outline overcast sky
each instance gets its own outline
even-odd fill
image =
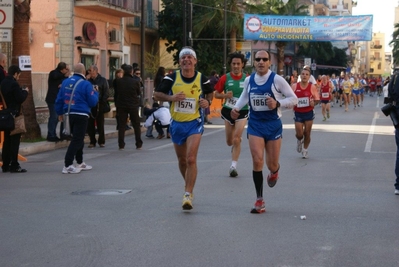
[[[392,39],[392,34],[394,30],[394,21],[395,9],[398,5],[399,0],[357,0],[357,7],[352,8],[352,15],[373,15],[373,32],[378,32],[385,33],[385,45],[386,43],[385,51],[390,51],[388,44]]]

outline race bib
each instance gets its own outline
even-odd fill
[[[250,96],[251,105],[253,110],[256,111],[268,111],[271,109],[267,106],[266,101],[268,96],[264,95],[260,95],[252,94]]]
[[[195,98],[186,98],[186,99],[181,101],[175,102],[174,107],[174,111],[180,113],[190,114],[194,114],[195,113],[197,109],[196,105],[197,101]]]
[[[303,98],[298,98],[298,100],[297,107],[300,108],[304,107],[308,107],[310,106],[310,102],[308,97],[301,97]]]
[[[324,93],[326,92],[322,93],[322,98],[328,98],[329,97],[329,93]]]
[[[230,108],[233,108],[235,105],[238,99],[237,97],[232,97],[234,98],[230,98],[226,99],[225,105]]]

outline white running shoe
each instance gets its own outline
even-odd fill
[[[300,153],[302,152],[302,140],[297,140],[297,152]]]
[[[77,168],[73,165],[71,165],[67,167],[64,166],[62,172],[64,174],[70,174],[68,173],[73,174],[80,173],[82,169],[78,168]]]
[[[399,195],[399,190],[395,189],[397,190],[394,191],[395,195]]]
[[[303,149],[302,152],[302,158],[307,159],[308,157],[308,150],[306,149],[307,150]]]
[[[91,170],[93,167],[90,165],[85,164],[87,163],[82,162],[81,164],[77,165],[77,168],[80,168],[82,170]]]

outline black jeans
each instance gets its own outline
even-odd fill
[[[122,126],[126,124],[127,119],[128,115],[129,115],[131,123],[133,127],[135,136],[135,142],[136,148],[141,148],[143,143],[141,136],[140,119],[138,111],[138,107],[134,107],[136,108],[117,108],[118,116],[118,122],[119,126]],[[125,127],[119,127],[118,132],[118,142],[119,148],[124,148],[125,146],[124,138],[125,136]]]
[[[96,145],[95,144],[97,143],[101,145],[101,144],[105,144],[104,120],[104,113],[98,111],[95,113],[93,113],[93,118],[91,115],[88,120],[88,124],[87,131],[90,138],[90,144]],[[96,127],[97,125],[98,135],[98,140],[96,140]]]
[[[83,161],[83,157],[84,139],[86,131],[88,121],[88,117],[84,115],[70,114],[69,116],[71,129],[72,137],[65,156],[65,167],[72,165],[75,158],[78,164],[81,164]]]
[[[163,128],[166,128],[167,135],[169,132],[169,125],[162,125],[162,123],[161,122],[157,120],[154,124],[155,124],[156,131],[157,131],[159,135],[164,135],[164,131]]]
[[[10,131],[4,131],[4,140],[2,150],[2,158],[3,164],[2,169],[6,171],[10,170],[10,169],[14,170],[18,168],[20,166],[18,162],[18,155],[20,143],[21,135],[22,134],[10,135]]]

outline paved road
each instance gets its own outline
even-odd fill
[[[118,151],[116,139],[107,140],[106,148],[85,149],[85,161],[94,166],[93,170],[74,175],[61,174],[65,148],[29,156],[24,166],[30,171],[25,174],[0,174],[0,266],[66,266],[310,266],[399,266],[398,212],[399,196],[393,195],[395,147],[392,123],[378,111],[383,99],[367,97],[363,108],[345,113],[343,108],[333,107],[330,121],[322,122],[319,107],[316,116],[308,159],[302,159],[296,150],[291,110],[283,111],[284,133],[282,149],[280,180],[273,190],[265,186],[266,213],[258,215],[248,213],[256,197],[252,179],[251,157],[245,137],[238,167],[239,178],[229,178],[230,150],[225,144],[223,127],[221,119],[214,119],[214,124],[206,126],[198,157],[199,174],[195,190],[194,210],[185,214],[181,209],[183,182],[177,168],[177,162],[170,140],[146,140],[141,151],[135,150],[133,136],[128,137],[125,151]],[[91,195],[83,195],[88,190],[93,190]]]

